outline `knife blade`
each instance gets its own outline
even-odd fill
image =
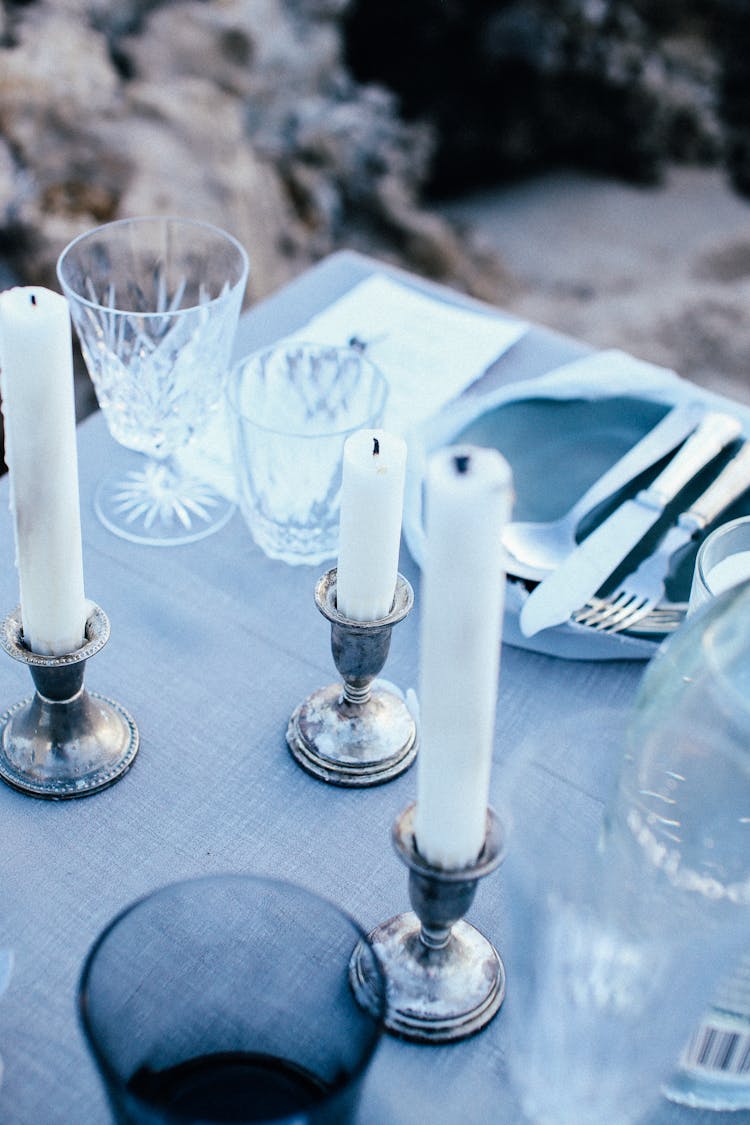
[[[563,623],[594,594],[661,516],[665,508],[679,493],[685,485],[727,445],[738,437],[742,428],[739,419],[729,414],[709,411],[694,432],[650,486],[622,504],[572,551],[558,568],[533,590],[522,608],[519,621],[522,634],[529,637],[544,629]]]

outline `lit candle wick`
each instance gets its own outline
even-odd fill
[[[457,472],[462,475],[468,472],[470,461],[470,457],[467,455],[459,455],[454,458],[454,464]]]
[[[378,438],[374,436],[373,441],[373,456],[379,455],[380,451],[380,444]]]

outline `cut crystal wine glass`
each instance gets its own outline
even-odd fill
[[[57,268],[59,282],[69,303],[84,359],[111,434],[118,443],[145,456],[142,464],[125,473],[115,473],[100,483],[94,500],[98,516],[112,532],[133,542],[163,545],[197,541],[222,527],[234,510],[233,501],[208,483],[183,470],[179,456],[204,429],[220,404],[248,274],[248,257],[236,239],[208,223],[172,217],[120,219],[80,235],[61,253]]]

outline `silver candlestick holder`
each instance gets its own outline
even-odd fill
[[[85,796],[111,785],[129,769],[138,751],[139,735],[135,721],[119,704],[96,693],[89,693],[84,686],[85,662],[105,645],[110,635],[109,621],[102,609],[90,602],[84,644],[74,652],[56,656],[35,654],[23,642],[21,611],[17,609],[5,618],[0,635],[0,644],[10,656],[28,666],[36,689],[34,696],[19,702],[0,716],[0,779],[25,794],[48,799],[65,799]]]
[[[409,895],[414,912],[403,913],[376,927],[368,936],[367,943],[375,952],[387,982],[386,1028],[395,1035],[414,1041],[433,1044],[460,1040],[481,1030],[498,1012],[505,995],[505,972],[502,960],[490,941],[462,918],[473,902],[478,880],[495,869],[504,857],[504,834],[499,819],[492,809],[488,809],[485,842],[475,863],[460,869],[446,870],[430,865],[417,850],[413,825],[415,805],[411,804],[399,815],[392,829],[392,840],[397,853],[409,869]],[[355,948],[350,964],[350,983],[361,1007],[375,1011],[378,1001],[377,987],[363,941]]]
[[[405,618],[413,604],[413,591],[406,579],[398,575],[393,605],[389,614],[377,620],[364,622],[350,620],[339,613],[336,602],[336,571],[335,567],[320,578],[314,591],[317,608],[331,622],[331,648],[334,662],[344,682],[317,690],[295,709],[289,721],[286,737],[289,748],[297,762],[309,773],[319,779],[338,786],[363,787],[384,783],[401,774],[413,763],[417,750],[417,731],[415,721],[398,689],[385,681],[375,679],[387,660],[393,626]]]

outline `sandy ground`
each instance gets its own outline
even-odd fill
[[[619,347],[750,404],[750,200],[737,196],[720,170],[674,168],[659,188],[642,188],[573,172],[559,172],[461,199],[436,208],[459,227],[471,232],[472,241],[499,257],[512,282],[498,290],[493,303],[600,347]],[[79,417],[96,406],[89,382],[81,370],[76,381]],[[0,289],[13,282],[0,259]]]
[[[498,254],[515,280],[511,292],[498,293],[497,303],[528,318],[602,347],[620,347],[643,358],[672,368],[684,376],[750,404],[750,201],[736,195],[720,171],[675,167],[660,187],[645,189],[575,173],[556,173],[443,205],[440,212],[473,233],[475,239]]]

